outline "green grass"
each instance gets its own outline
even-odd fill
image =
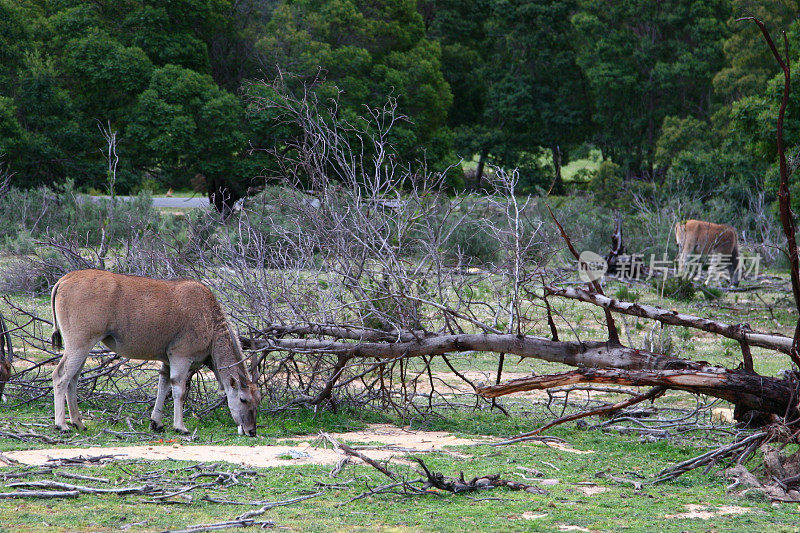
[[[0,500],[0,522],[11,531],[118,531],[126,526],[138,531],[153,531],[228,520],[253,507],[204,502],[203,495],[229,500],[283,500],[319,490],[316,483],[337,484],[322,496],[285,507],[274,508],[261,517],[296,531],[462,531],[469,530],[552,531],[569,524],[595,530],[664,531],[765,529],[768,523],[771,531],[793,531],[797,524],[797,505],[786,504],[775,507],[764,501],[726,494],[724,480],[695,470],[671,483],[644,486],[642,490],[611,481],[603,474],[645,480],[664,467],[699,453],[701,449],[668,442],[647,443],[632,439],[564,426],[550,432],[567,440],[574,448],[595,453],[580,455],[532,443],[493,448],[458,446],[449,449],[470,458],[456,460],[447,453],[425,454],[423,458],[431,469],[451,476],[463,471],[466,478],[493,473],[522,482],[534,468],[546,478],[559,480],[555,485],[544,485],[547,495],[500,489],[472,494],[378,495],[350,503],[344,503],[367,489],[390,481],[373,469],[363,465],[349,466],[335,480],[329,477],[330,466],[293,466],[288,458],[286,467],[256,470],[256,475],[241,475],[242,485],[227,489],[221,486],[193,491],[192,501],[167,506],[148,502],[147,496],[106,496],[82,495],[76,500]],[[142,485],[142,475],[163,470],[161,478],[184,479],[195,470],[182,471],[193,463],[173,461],[164,462],[118,461],[104,467],[70,467],[63,470],[110,479],[119,486]],[[420,424],[423,428],[448,429],[467,434],[506,433],[514,427],[527,424],[496,413],[473,418],[463,417]],[[747,508],[748,514],[718,516],[709,521],[694,519],[668,519],[664,517],[685,512],[687,503],[716,507],[730,505]],[[330,423],[347,425],[354,413],[337,420],[332,416],[315,417],[306,411],[292,427],[302,433],[314,429],[334,430]],[[594,483],[607,491],[589,496],[581,492],[579,483]],[[83,485],[102,486],[94,483],[56,478],[52,475],[32,475],[25,480],[54,479]],[[394,462],[392,468],[410,478],[418,476],[411,468]],[[253,470],[239,466],[222,464],[216,470],[234,471]],[[292,420],[283,419],[281,433]],[[523,519],[525,515],[545,515],[534,519]],[[20,470],[5,467],[0,474]]]
[[[551,531],[570,525],[596,530],[652,531],[743,530],[797,531],[797,504],[772,505],[760,498],[725,492],[726,481],[718,475],[720,468],[693,471],[670,483],[646,486],[640,491],[597,475],[602,473],[647,481],[663,467],[699,454],[720,441],[730,441],[730,435],[694,431],[668,441],[648,442],[636,436],[585,428],[571,422],[547,432],[565,439],[573,448],[595,452],[581,455],[528,443],[501,447],[455,447],[451,450],[467,457],[456,458],[444,453],[423,456],[431,468],[451,476],[463,470],[465,477],[495,473],[521,481],[522,468],[539,470],[548,478],[559,479],[558,484],[544,487],[549,494],[539,495],[500,489],[473,495],[428,494],[412,496],[392,494],[371,497],[338,507],[366,489],[389,481],[367,466],[349,466],[335,481],[328,476],[330,466],[296,466],[287,458],[285,466],[257,470],[257,476],[242,476],[249,483],[229,489],[215,487],[194,491],[192,502],[170,505],[148,504],[148,496],[80,496],[77,500],[0,500],[0,529],[12,531],[118,531],[127,526],[133,531],[154,531],[230,519],[251,508],[203,501],[203,494],[233,500],[283,500],[317,489],[316,482],[342,486],[311,500],[271,510],[262,517],[293,530],[322,531],[459,531],[470,530]],[[187,416],[189,431],[198,430],[193,444],[253,445],[278,443],[290,436],[363,429],[369,423],[393,423],[419,429],[448,431],[460,436],[512,436],[535,428],[553,416],[531,400],[509,397],[501,401],[513,413],[509,418],[495,411],[458,408],[405,420],[380,409],[342,409],[337,413],[299,409],[279,415],[261,414],[257,439],[237,436],[230,416],[224,407],[202,420]],[[131,407],[123,407],[123,421],[110,422],[121,405],[82,404],[88,419],[88,431],[61,437],[52,427],[52,398],[48,396],[33,404],[6,410],[0,417],[0,430],[16,432],[28,431],[63,440],[57,447],[97,446],[126,445],[158,445],[158,439],[181,439],[172,431],[141,438],[120,438],[103,430],[128,431],[127,415],[136,431],[147,432],[147,416],[131,415]],[[761,302],[748,293],[723,293],[719,299],[696,297],[689,302],[659,297],[648,283],[629,286],[612,281],[606,284],[606,294],[668,308],[734,323],[747,322],[755,329],[791,334],[797,315],[787,302],[773,308],[774,322]],[[735,368],[742,358],[738,343],[695,330],[668,326],[673,355]],[[138,477],[162,468],[167,476],[178,476],[191,463],[120,461],[104,467],[70,467],[71,471],[110,478],[121,485],[140,484]],[[602,311],[579,302],[551,299],[560,330],[567,333],[566,318],[583,339],[605,339]],[[665,517],[686,512],[686,505],[722,506],[731,505],[748,508],[747,514],[716,516],[709,520]],[[628,317],[617,320],[623,342],[639,348],[652,322]],[[457,368],[494,374],[497,356],[479,353],[451,358]],[[767,350],[753,348],[756,371],[769,376],[788,366],[788,358]],[[509,357],[504,371],[544,374],[568,369],[561,365]],[[12,302],[49,318],[49,299],[12,296]],[[0,451],[54,447],[42,441],[27,442],[0,436]],[[676,391],[658,400],[656,406],[692,406],[696,398]],[[581,493],[579,483],[592,482],[608,490],[592,497]],[[529,334],[549,335],[545,321],[529,324]],[[759,295],[772,305],[782,297],[781,293],[762,290]],[[433,372],[450,372],[439,357],[432,360]],[[478,287],[478,299],[491,297],[491,289]],[[415,477],[406,465],[393,463],[393,467]],[[459,396],[462,404],[474,403],[473,395]],[[222,465],[219,469],[244,470],[240,465]],[[0,468],[0,474],[19,471],[18,467]],[[33,475],[29,479],[55,479],[52,475]],[[544,517],[523,519],[525,513]],[[589,419],[590,427],[601,420]]]
[[[572,181],[575,176],[580,172],[586,170],[595,170],[599,167],[602,155],[599,149],[592,149],[589,153],[588,157],[573,160],[562,166],[562,178],[566,181]],[[472,160],[464,160],[462,163],[462,169],[469,169],[476,168],[478,163],[478,155],[474,155]],[[542,164],[547,165],[552,163],[552,157],[549,151],[544,151],[540,157]]]
[[[594,149],[589,152],[589,157],[571,161],[562,167],[562,176],[565,181],[571,181],[581,170],[588,170],[592,171],[597,169],[600,164],[602,155],[599,149]]]

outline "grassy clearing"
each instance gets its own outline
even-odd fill
[[[663,467],[688,458],[731,436],[723,432],[709,433],[698,431],[671,440],[652,442],[634,435],[606,432],[569,424],[547,432],[565,439],[574,448],[595,453],[582,455],[528,443],[502,447],[452,447],[469,459],[438,453],[423,456],[432,468],[450,476],[463,470],[466,477],[495,473],[522,481],[534,469],[558,483],[543,486],[549,493],[538,495],[500,489],[475,495],[381,495],[338,506],[370,487],[385,483],[386,479],[368,466],[350,466],[334,481],[327,466],[294,466],[289,458],[285,467],[257,470],[243,485],[227,490],[215,487],[194,491],[191,503],[159,505],[142,496],[81,496],[75,500],[0,500],[0,524],[12,531],[115,531],[122,529],[154,531],[231,519],[251,507],[205,502],[202,495],[242,501],[288,499],[317,489],[317,482],[340,486],[314,499],[271,510],[262,517],[294,530],[333,531],[371,531],[556,530],[565,525],[597,530],[662,531],[770,529],[776,531],[796,531],[800,510],[796,504],[771,505],[762,499],[726,492],[719,470],[695,471],[672,482],[636,490],[631,485],[614,482],[598,473],[646,481]],[[290,436],[361,429],[370,423],[390,423],[420,429],[448,431],[460,436],[511,436],[534,428],[551,416],[537,399],[513,397],[501,401],[513,413],[509,418],[482,405],[480,410],[456,408],[406,420],[381,410],[297,411],[275,416],[261,414],[258,439],[239,437],[224,407],[200,421],[189,416],[186,425],[197,433],[191,444],[221,444],[232,445],[275,444]],[[683,302],[659,297],[647,283],[630,287],[612,281],[606,288],[606,293],[735,323],[746,321],[754,328],[791,334],[795,313],[779,300],[784,296],[778,289],[759,290],[760,300],[751,293],[725,293],[720,299]],[[144,433],[139,438],[119,437],[104,430],[129,431],[127,422],[107,423],[118,407],[84,406],[89,430],[63,437],[52,429],[52,397],[0,416],[0,430],[18,432],[27,431],[63,441],[57,447],[96,446],[99,455],[103,446],[135,444],[161,446],[160,440],[180,439],[172,431],[148,436],[146,417],[129,417],[134,430]],[[741,356],[736,342],[682,328],[667,328],[672,354],[731,367],[737,366]],[[146,473],[164,468],[164,476],[185,477],[187,462],[118,461],[104,467],[70,467],[71,471],[110,478],[120,485],[133,485]],[[553,301],[562,328],[568,320],[582,339],[604,339],[602,315],[597,308],[577,302]],[[628,318],[618,321],[623,340],[639,347],[653,325],[645,321]],[[786,358],[758,348],[753,350],[757,371],[770,376],[789,365]],[[496,369],[496,355],[475,353],[459,361],[458,367],[487,373],[490,378]],[[557,372],[566,367],[529,359],[520,362],[509,357],[506,372]],[[0,435],[1,451],[54,447],[43,441],[26,442]],[[696,400],[689,394],[671,393],[656,402],[661,407],[690,407]],[[14,296],[14,302],[48,317],[48,299]],[[714,516],[706,520],[687,514],[694,505]],[[537,322],[529,333],[547,335],[546,325]],[[439,359],[434,359],[433,372],[450,371]],[[599,494],[585,494],[586,483],[596,484]],[[395,468],[416,477],[405,465],[392,463]],[[220,465],[220,470],[243,470],[239,465]],[[0,474],[19,471],[19,467],[0,468]],[[33,475],[26,479],[53,479],[53,475]],[[474,399],[463,396],[461,404],[474,403]]]
[[[432,494],[413,496],[394,494],[376,496],[339,506],[371,486],[385,484],[388,480],[367,466],[350,466],[334,480],[327,475],[331,467],[295,466],[257,470],[255,475],[242,475],[243,484],[230,489],[215,487],[194,491],[191,504],[157,505],[144,496],[82,496],[75,500],[53,501],[0,501],[0,520],[15,531],[115,531],[126,528],[153,531],[230,519],[252,507],[204,502],[203,495],[236,501],[283,500],[318,491],[316,483],[337,484],[323,495],[288,507],[275,508],[262,517],[293,530],[334,531],[372,531],[557,530],[562,526],[576,526],[595,530],[662,531],[763,529],[769,523],[773,531],[793,531],[798,519],[797,505],[772,506],[764,501],[725,494],[724,482],[713,474],[691,473],[672,483],[635,489],[630,485],[619,485],[600,476],[605,473],[634,479],[647,478],[666,466],[700,452],[698,448],[663,442],[652,443],[563,426],[552,433],[568,440],[573,447],[595,453],[579,455],[539,445],[525,444],[496,448],[455,446],[451,449],[470,458],[456,460],[446,453],[426,454],[423,459],[434,469],[453,476],[462,470],[466,477],[494,472],[519,481],[539,470],[546,494],[539,495],[502,489],[471,495]],[[172,461],[165,462],[119,461],[104,467],[68,467],[66,471],[108,478],[119,487],[140,484],[142,475],[163,469],[162,477],[179,478],[192,474],[191,463]],[[526,421],[483,412],[480,416],[455,416],[439,422],[424,422],[421,427],[446,428],[466,434],[506,434],[513,428],[526,425]],[[281,434],[353,426],[354,413],[317,416],[303,411],[292,418],[280,417],[273,424],[265,419],[266,431]],[[700,505],[713,512],[726,511],[725,506],[736,507],[708,521],[694,518],[665,518],[687,512],[687,505]],[[214,423],[204,425],[202,436],[223,428]],[[234,471],[244,469],[237,465],[220,465],[217,470]],[[393,468],[416,478],[405,466],[394,464]],[[26,479],[52,479],[52,476],[32,476]],[[239,441],[236,436],[225,441]]]
[[[598,149],[590,149],[586,157],[574,159],[561,167],[562,177],[565,181],[572,181],[575,176],[583,171],[595,171],[599,166],[602,159],[602,152]],[[464,170],[477,168],[479,156],[476,153],[471,160],[466,160],[462,161],[461,165]],[[542,151],[539,157],[540,163],[544,166],[552,165],[552,157],[549,151]]]

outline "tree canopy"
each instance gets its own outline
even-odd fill
[[[72,181],[81,189],[102,188],[106,178],[99,124],[118,132],[120,161],[118,188],[125,193],[148,187],[199,187],[237,197],[250,185],[278,175],[269,151],[286,148],[288,130],[274,117],[249,105],[261,79],[285,76],[287,91],[311,91],[321,102],[335,100],[339,120],[364,125],[363,115],[392,101],[401,119],[390,132],[395,160],[404,164],[426,163],[429,169],[443,170],[462,160],[478,159],[481,174],[486,163],[520,168],[524,191],[567,192],[559,169],[577,154],[596,147],[622,183],[643,181],[666,188],[696,173],[693,183],[706,183],[698,175],[725,175],[723,186],[737,180],[768,187],[775,152],[771,121],[779,82],[775,65],[755,28],[735,18],[751,14],[762,17],[775,32],[788,28],[793,59],[800,55],[797,2],[725,0],[620,1],[599,3],[586,0],[201,0],[154,1],[0,0],[0,155],[14,174],[15,185],[26,187]],[[451,169],[450,187],[480,186]],[[791,139],[800,127],[790,105],[786,132]],[[707,191],[708,184],[686,190]]]

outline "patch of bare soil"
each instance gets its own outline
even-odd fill
[[[270,467],[307,464],[330,465],[336,464],[340,457],[333,449],[324,447],[317,435],[308,435],[284,440],[286,444],[244,446],[186,445],[176,442],[154,442],[147,445],[25,450],[4,453],[10,458],[29,465],[44,465],[51,459],[60,459],[96,455],[117,455],[123,459],[213,461],[221,461],[255,467]],[[495,437],[484,437],[477,439],[461,438],[443,431],[426,431],[405,429],[386,424],[374,424],[363,430],[331,434],[335,439],[351,443],[362,443],[370,446],[355,446],[359,449],[366,450],[369,457],[376,460],[386,460],[394,456],[401,456],[407,453],[424,453],[444,451],[463,458],[465,454],[445,450],[450,446],[472,445],[484,442],[497,441]],[[559,450],[576,453],[586,453],[558,443],[539,444],[556,446]]]
[[[577,487],[579,491],[581,491],[584,495],[588,496],[592,496],[603,493],[609,490],[607,487],[605,487],[594,485],[582,485]]]
[[[677,514],[669,514],[664,517],[668,519],[698,519],[707,520],[715,517],[729,515],[739,515],[753,512],[750,508],[735,506],[722,506],[716,507],[693,504],[685,504],[686,512]]]

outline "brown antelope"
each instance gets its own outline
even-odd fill
[[[77,403],[78,378],[91,349],[100,341],[124,358],[161,361],[158,389],[150,425],[153,430],[162,430],[162,410],[171,384],[174,407],[173,426],[179,433],[188,433],[183,421],[183,409],[189,372],[205,365],[212,369],[227,397],[228,407],[241,432],[254,437],[256,433],[256,411],[261,398],[256,384],[245,367],[246,363],[239,341],[222,308],[210,290],[200,282],[186,279],[162,280],[112,273],[100,270],[72,271],[56,282],[51,294],[54,329],[52,340],[54,346],[64,346],[64,353],[53,374],[55,410],[55,424],[59,430],[68,431],[65,418],[65,399],[68,406],[71,423],[79,429],[84,429]]]
[[[728,270],[730,280],[733,285],[738,285],[739,271],[738,267],[739,251],[737,232],[732,226],[691,219],[682,222],[678,222],[675,226],[675,237],[679,249],[678,258],[678,274],[683,273],[688,255],[692,254],[709,255],[718,254],[726,259],[730,259]]]

